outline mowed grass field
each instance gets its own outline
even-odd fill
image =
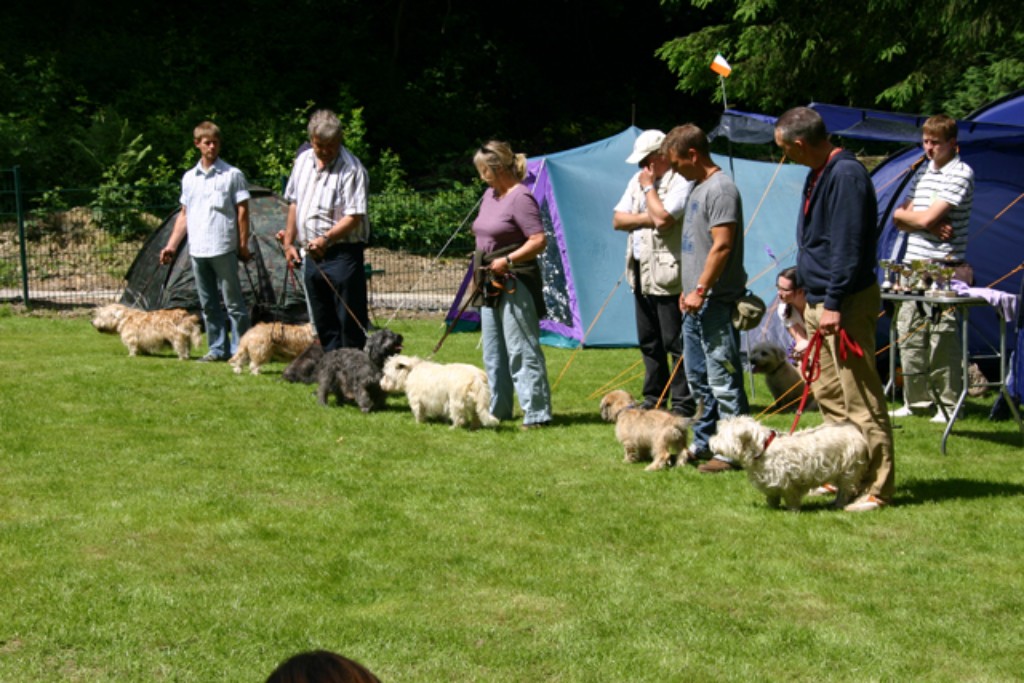
[[[801,514],[770,510],[740,472],[703,476],[691,467],[647,474],[641,464],[624,464],[611,426],[598,420],[599,393],[640,358],[637,350],[547,350],[557,422],[550,429],[521,432],[515,422],[479,432],[453,431],[445,423],[415,424],[404,397],[392,396],[383,411],[364,416],[352,406],[319,407],[310,387],[280,382],[281,364],[272,364],[264,376],[234,375],[228,365],[180,362],[171,356],[129,358],[117,337],[97,334],[85,317],[25,317],[0,308],[0,681],[262,681],[281,660],[299,651],[324,647],[360,660],[385,681],[1010,681],[1024,678],[1024,453],[1017,425],[986,420],[991,397],[975,401],[940,455],[941,428],[922,417],[900,420],[896,431],[897,493],[893,507],[861,515],[833,511],[824,500],[809,501]],[[438,321],[396,321],[410,354],[427,355],[443,332]],[[477,334],[450,336],[436,360],[480,363]],[[771,401],[760,383],[752,403],[757,413]],[[791,415],[762,418],[785,430]],[[638,378],[624,386],[638,393]]]

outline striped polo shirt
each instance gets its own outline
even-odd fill
[[[296,158],[285,192],[285,200],[296,205],[296,223],[299,243],[303,245],[327,232],[345,215],[362,215],[361,225],[347,234],[340,242],[356,243],[365,242],[369,239],[369,221],[367,216],[368,174],[359,160],[342,145],[337,158],[329,165],[319,170],[314,152],[311,148],[303,152]]]
[[[250,195],[244,173],[218,158],[209,169],[204,169],[201,162],[183,175],[180,203],[185,209],[187,233],[190,256],[199,258],[220,256],[238,250],[237,205],[248,200]]]
[[[934,162],[930,162],[919,170],[912,181],[909,193],[913,198],[912,211],[925,211],[936,199],[946,201],[950,206],[948,217],[954,231],[953,239],[945,243],[927,231],[909,232],[905,257],[906,261],[949,258],[964,260],[966,256],[969,218],[973,201],[974,177],[972,169],[957,156],[940,168],[934,168]]]

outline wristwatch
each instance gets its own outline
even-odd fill
[[[649,192],[654,189],[655,189],[653,185],[652,185],[647,186],[642,188],[642,193],[646,195]]]
[[[511,268],[513,264],[513,260],[512,260],[511,256],[506,256],[506,259],[508,268]]]
[[[707,296],[707,288],[701,284],[697,284],[695,290],[697,294],[703,298]]]

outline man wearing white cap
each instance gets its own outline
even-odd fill
[[[670,397],[672,412],[692,417],[696,407],[690,393],[683,364],[682,315],[678,303],[681,287],[680,255],[683,215],[693,183],[673,171],[660,150],[665,134],[658,130],[646,130],[636,139],[632,153],[625,162],[639,165],[639,171],[630,179],[624,194],[613,210],[613,229],[629,233],[626,251],[626,273],[634,296],[638,340],[645,366],[643,392],[645,408],[668,407]]]

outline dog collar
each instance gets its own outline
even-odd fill
[[[761,454],[755,457],[759,458],[765,453],[778,434],[777,430],[770,430],[768,435],[764,442]]]

